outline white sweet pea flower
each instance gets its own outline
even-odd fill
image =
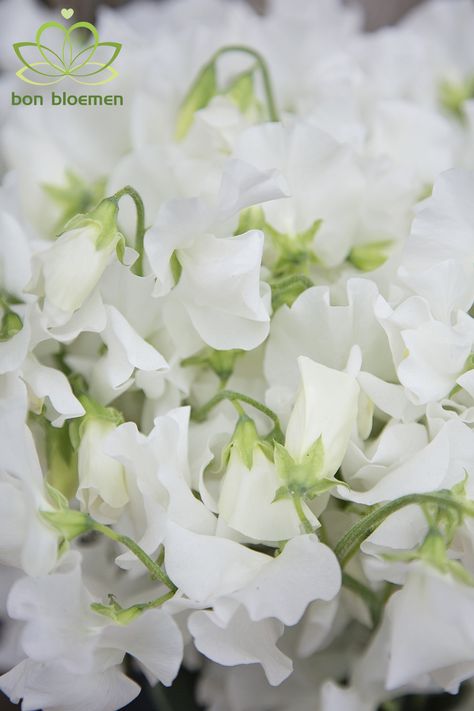
[[[240,608],[228,622],[223,622],[216,613],[200,611],[191,614],[188,625],[197,649],[207,657],[224,666],[232,666],[242,664],[261,664],[269,683],[274,686],[279,685],[290,675],[293,669],[292,660],[277,648],[276,643],[283,633],[284,627],[280,621],[272,619],[266,619],[259,622],[251,621],[244,609]]]
[[[116,423],[107,420],[93,417],[87,417],[82,429],[80,444],[78,450],[78,467],[79,485],[77,493],[77,497],[81,503],[82,509],[101,522],[106,523],[114,523],[120,516],[129,500],[124,469],[121,463],[107,454],[105,450],[107,439],[116,429]]]
[[[188,440],[189,408],[172,409],[164,416],[156,418],[151,432],[146,436],[139,431],[134,423],[128,422],[119,426],[108,437],[106,453],[123,472],[126,490],[130,499],[128,511],[134,538],[147,553],[154,557],[163,542],[168,522],[173,521],[201,533],[214,534],[217,519],[194,494],[191,488],[191,468],[189,462]],[[124,568],[142,569],[135,556],[127,552],[119,556],[118,563]]]
[[[433,318],[428,300],[418,296],[411,296],[394,309],[379,295],[375,310],[378,319],[388,336],[399,380],[404,385],[411,400],[416,405],[425,404],[448,396],[463,372],[474,343],[474,320],[469,315],[459,310],[447,324]]]
[[[363,178],[353,152],[349,146],[338,142],[315,125],[305,121],[298,121],[289,126],[278,123],[270,123],[252,127],[242,134],[236,148],[236,156],[262,170],[277,169],[288,182],[290,198],[273,201],[262,206],[266,222],[275,230],[288,238],[289,244],[303,234],[312,230],[316,234],[310,242],[316,254],[326,266],[334,266],[343,261],[350,250],[357,224],[357,207],[363,188]],[[323,220],[318,229],[313,229],[318,220]]]
[[[266,398],[266,403],[286,421],[299,384],[298,356],[305,356],[325,366],[341,370],[345,368],[353,345],[358,344],[362,357],[362,369],[386,381],[393,382],[395,373],[387,336],[374,314],[374,305],[379,295],[378,285],[366,279],[352,278],[347,281],[342,302],[334,303],[328,286],[318,286],[306,290],[296,299],[291,307],[284,305],[274,315],[265,353],[264,369],[269,386]]]
[[[164,610],[151,610],[136,618],[126,626],[114,625],[107,617],[96,614],[90,607],[93,599],[82,578],[81,557],[77,552],[69,552],[55,573],[38,579],[22,578],[14,585],[9,596],[8,607],[10,616],[25,622],[22,637],[22,646],[27,658],[0,678],[0,688],[16,700],[22,698],[24,707],[76,711],[82,708],[113,711],[130,702],[140,691],[140,687],[125,676],[119,667],[127,651],[143,666],[152,681],[159,680],[168,686],[174,679],[182,659],[182,637],[174,620]]]
[[[300,461],[312,446],[320,439],[323,455],[322,465],[317,478],[330,478],[334,476],[343,460],[357,416],[359,392],[359,387],[355,378],[350,374],[329,368],[301,355],[298,361],[301,377],[301,387],[291,414],[286,432],[285,447],[295,461]]]
[[[275,466],[258,444],[258,439],[253,422],[246,420],[237,426],[231,451],[225,473],[222,479],[218,508],[219,514],[231,528],[253,539],[267,541],[278,541],[290,539],[302,533],[302,525],[292,501],[288,498],[276,499],[277,493],[283,482],[279,476]],[[319,525],[317,519],[307,505],[303,504],[304,513],[314,527]]]
[[[192,327],[207,344],[217,349],[226,350],[234,348],[253,349],[265,339],[269,330],[270,293],[268,287],[260,284],[260,272],[263,249],[263,234],[256,229],[232,237],[241,210],[255,203],[271,200],[284,194],[280,182],[271,171],[262,173],[240,161],[230,161],[224,171],[220,191],[214,205],[195,199],[171,201],[162,207],[155,223],[145,236],[145,250],[154,273],[157,277],[156,293],[161,296],[170,293],[171,305],[180,307],[189,317]]]
[[[313,534],[297,536],[287,543],[280,555],[276,559],[248,549],[234,541],[216,537],[198,535],[172,524],[168,530],[165,541],[165,556],[168,573],[182,592],[191,600],[203,606],[212,606],[221,620],[229,620],[240,605],[244,606],[252,620],[259,621],[273,616],[288,625],[293,625],[300,620],[309,603],[315,600],[331,600],[337,595],[341,584],[340,568],[334,553]],[[196,553],[184,567],[184,557],[191,546]]]
[[[56,563],[58,555],[58,535],[41,518],[40,511],[51,511],[53,508],[46,495],[41,468],[31,431],[25,423],[27,408],[27,395],[25,385],[12,375],[0,377],[0,521],[0,561],[22,569],[29,575],[35,576],[48,573]]]
[[[377,677],[389,692],[415,686],[420,691],[441,688],[453,694],[458,692],[460,683],[471,676],[474,670],[472,610],[474,602],[474,592],[471,586],[461,583],[448,574],[442,574],[433,567],[420,562],[410,564],[410,570],[404,586],[392,596],[387,604],[383,622],[361,662],[356,674],[362,678],[377,655]]]
[[[355,490],[355,488],[337,487],[337,493],[341,498],[367,505],[388,501],[412,493],[420,493],[448,489],[463,480],[467,473],[472,473],[473,453],[472,431],[458,419],[447,421],[430,443],[426,443],[426,435],[420,429],[421,425],[409,425],[409,431],[405,430],[406,426],[400,430],[398,440],[388,431],[375,445],[371,464],[364,456],[360,457],[356,467],[350,460],[355,452],[350,453],[347,461],[351,484],[358,480],[358,484],[364,486],[364,490]],[[406,440],[405,455],[400,450],[402,440]]]
[[[33,285],[33,292],[45,297],[45,306],[51,325],[60,325],[68,320],[73,313],[81,307],[97,285],[119,243],[123,238],[117,229],[117,200],[105,199],[89,214],[75,216],[66,226],[65,231],[50,248],[37,255],[38,272]]]
[[[471,195],[474,188],[474,172],[457,168],[441,174],[434,184],[432,195],[419,206],[409,237],[406,243],[399,271],[400,276],[405,284],[420,296],[429,300],[433,315],[444,322],[448,322],[452,311],[459,309],[468,311],[474,298],[474,214],[471,202]]]
[[[165,558],[167,571],[179,588],[190,599],[190,606],[213,607],[214,612],[197,612],[190,615],[189,626],[197,647],[210,658],[224,665],[261,663],[271,685],[280,684],[291,671],[291,661],[276,648],[276,642],[283,632],[283,624],[293,625],[300,619],[309,603],[315,599],[332,600],[340,590],[341,576],[339,565],[332,551],[313,535],[298,536],[289,541],[279,556],[274,558],[247,549],[233,541],[211,536],[200,536],[173,524],[169,526],[165,542]],[[186,551],[191,548],[196,553],[185,566]],[[258,648],[251,644],[256,631],[260,640]]]

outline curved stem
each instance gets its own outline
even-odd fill
[[[118,533],[107,526],[92,520],[92,529],[104,535],[110,539],[120,543],[127,547],[145,566],[149,571],[153,579],[162,581],[174,594],[177,588],[159,565],[154,561],[148,555],[135,541],[127,536]]]
[[[359,596],[364,602],[366,604],[370,614],[373,626],[377,626],[383,610],[383,603],[374,591],[358,580],[345,572],[342,573],[342,585],[347,589]]]
[[[359,549],[362,542],[375,531],[382,522],[393,513],[411,504],[423,505],[428,503],[435,504],[442,508],[453,509],[462,514],[474,517],[474,505],[456,498],[448,491],[440,491],[431,493],[406,495],[384,505],[367,515],[349,529],[336,545],[334,551],[343,567]]]
[[[238,52],[247,54],[253,57],[256,61],[261,72],[264,88],[270,121],[277,122],[280,120],[274,97],[268,66],[262,55],[253,49],[244,45],[229,45],[218,50],[213,56],[209,63],[210,64],[216,61],[222,55],[226,53]]]
[[[314,529],[310,522],[306,516],[303,509],[301,497],[295,493],[292,498],[295,509],[302,524],[304,529],[305,533],[314,533]]]
[[[239,401],[250,405],[264,414],[271,419],[274,424],[272,435],[275,440],[281,443],[285,440],[278,416],[270,409],[263,404],[244,394],[228,390],[222,390],[204,405],[193,412],[193,419],[199,422],[204,420],[209,412],[217,405],[224,400],[232,401]]]
[[[138,192],[132,186],[126,186],[112,196],[117,202],[125,195],[129,196],[134,202],[137,214],[136,226],[135,247],[139,255],[132,267],[132,272],[139,276],[143,276],[143,264],[144,242],[144,238],[146,230],[145,223],[145,210],[143,201]]]

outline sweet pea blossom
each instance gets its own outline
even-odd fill
[[[0,690],[26,711],[119,711],[142,691],[146,706],[172,709],[183,690],[185,710],[226,711],[372,711],[405,706],[414,694],[423,706],[442,706],[441,691],[451,694],[453,711],[471,711],[474,686],[474,308],[474,9],[471,0],[429,0],[396,25],[369,33],[358,6],[337,0],[268,0],[259,16],[245,0],[185,0],[163,3],[121,3],[99,10],[92,30],[78,9],[41,9],[34,0],[3,0],[0,9],[0,285]],[[33,40],[43,23],[67,41],[93,43],[84,71],[114,55],[110,83],[94,87],[94,105],[82,106],[76,70],[58,85],[37,87],[30,105],[19,61],[28,46],[29,77],[41,66]],[[48,100],[54,89],[72,102],[60,108]],[[110,94],[124,98],[120,105],[108,105]],[[188,689],[188,668],[197,681]]]

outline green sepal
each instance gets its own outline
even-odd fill
[[[95,246],[97,250],[105,249],[116,242],[119,234],[117,225],[118,205],[116,198],[105,198],[92,210],[88,213],[75,215],[72,219],[68,221],[64,227],[62,234],[76,229],[87,228],[94,228],[97,234],[95,242]]]
[[[384,264],[388,258],[390,250],[393,244],[393,240],[383,240],[354,247],[349,253],[348,260],[351,263],[358,269],[365,272],[374,270]]]
[[[349,488],[348,484],[345,482],[332,477],[329,477],[320,479],[313,487],[306,491],[306,498],[311,500],[317,496],[322,494],[334,488],[334,486],[344,486]]]
[[[47,492],[49,498],[52,503],[58,510],[62,510],[67,509],[69,505],[68,500],[62,493],[62,492],[46,481],[45,484],[45,488]]]
[[[7,309],[3,315],[0,324],[0,342],[5,342],[9,340],[19,333],[23,328],[23,322],[20,316],[10,309]]]
[[[66,508],[55,512],[40,511],[40,516],[67,541],[70,541],[81,535],[93,530],[94,523],[88,515],[76,510]]]
[[[118,240],[116,246],[116,254],[118,259],[124,266],[128,266],[125,261],[125,257],[126,243],[125,237],[120,233],[118,233]]]
[[[216,68],[214,60],[202,68],[184,99],[180,107],[178,114],[175,135],[176,140],[180,141],[186,136],[194,120],[194,115],[197,111],[206,107],[217,93],[217,83]]]
[[[286,499],[291,498],[292,494],[289,491],[288,487],[286,486],[282,486],[278,488],[272,501],[272,503],[274,503],[278,501]]]
[[[313,281],[303,274],[296,274],[274,280],[270,284],[272,291],[272,308],[274,312],[284,305],[291,306],[294,302],[305,290],[314,286]]]
[[[127,625],[143,613],[143,605],[135,605],[127,608],[123,608],[114,600],[112,595],[108,597],[112,600],[110,604],[92,603],[90,606],[93,611],[99,614],[107,617],[117,624]]]
[[[78,484],[77,457],[75,448],[71,447],[70,429],[74,420],[70,423],[67,423],[60,428],[54,427],[48,423],[46,425],[46,442],[47,464],[48,468],[47,473],[47,485],[63,497],[67,507],[67,501],[75,496]]]
[[[292,494],[305,495],[316,487],[322,486],[321,472],[323,468],[325,455],[322,437],[321,435],[311,446],[302,457],[300,461],[295,461],[286,448],[282,445],[278,443],[274,443],[274,459],[278,475]]]
[[[85,415],[79,418],[76,418],[69,423],[69,438],[74,450],[78,449],[82,437],[84,433],[84,429],[90,420],[101,420],[112,423],[116,427],[126,422],[123,415],[117,408],[103,406],[89,397],[88,395],[82,394],[78,398],[85,410]]]
[[[474,97],[474,75],[462,82],[442,81],[439,87],[439,96],[440,102],[443,108],[452,114],[457,118],[461,120],[465,120],[464,103]]]
[[[256,99],[254,89],[254,75],[255,69],[254,67],[238,75],[232,80],[223,94],[231,99],[237,106],[242,113],[246,112],[252,105],[256,103]]]
[[[278,231],[266,222],[263,228],[265,232],[271,239],[278,252],[278,256],[275,264],[273,268],[273,273],[275,277],[283,277],[300,273],[306,273],[309,266],[313,265],[318,263],[318,259],[312,248],[314,241],[323,221],[317,218],[305,231],[292,235],[285,234]]]
[[[221,383],[225,384],[233,372],[237,358],[246,352],[240,349],[222,350],[217,350],[210,347],[206,347],[196,354],[182,360],[181,367],[195,366],[208,367],[219,377]]]
[[[241,211],[239,217],[239,221],[233,235],[240,235],[252,229],[264,230],[266,224],[263,209],[259,206],[252,206]]]
[[[177,255],[176,251],[174,251],[171,257],[170,262],[170,267],[174,281],[174,285],[176,286],[180,279],[182,271],[182,266]]]
[[[84,214],[93,208],[104,197],[105,180],[101,179],[91,184],[87,183],[71,171],[67,170],[65,174],[66,180],[64,185],[60,186],[46,183],[41,186],[44,191],[62,210],[61,216],[58,221],[55,231],[60,231],[77,213]]]
[[[254,421],[246,415],[241,415],[236,426],[232,439],[232,447],[236,450],[247,469],[251,470],[253,463],[254,449],[259,444],[260,440]]]

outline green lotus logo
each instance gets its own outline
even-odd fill
[[[85,21],[77,22],[68,28],[58,22],[50,21],[40,26],[36,34],[35,42],[17,42],[12,46],[23,66],[16,74],[21,80],[29,84],[41,86],[48,86],[57,84],[64,80],[69,79],[81,85],[96,86],[108,83],[118,76],[118,72],[112,67],[123,46],[118,42],[99,42],[99,34],[95,26]],[[75,12],[71,9],[64,9],[60,13],[68,20]],[[55,49],[49,48],[45,42],[54,43]]]

